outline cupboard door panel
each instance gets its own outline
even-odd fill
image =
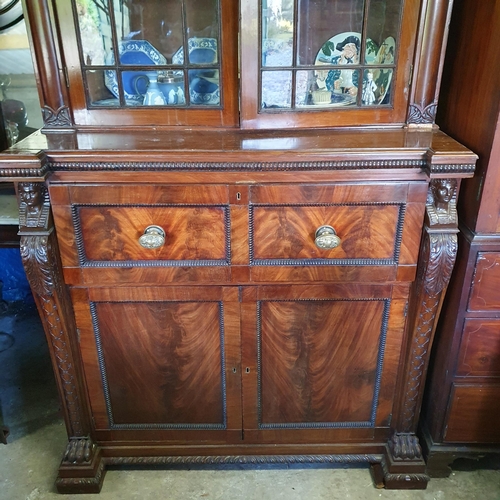
[[[221,367],[221,344],[219,318],[219,304],[214,302],[154,303],[96,303],[90,308],[98,323],[98,340],[102,350],[103,364],[101,368],[107,383],[113,420],[116,425],[139,423],[147,424],[165,422],[176,424],[222,424],[223,418]],[[198,328],[203,323],[203,335],[199,335]]]
[[[325,300],[321,301],[262,302],[260,306],[261,325],[259,337],[261,365],[260,381],[261,399],[261,427],[294,423],[349,422],[367,422],[371,418],[373,394],[377,369],[378,348],[380,332],[373,329],[373,324],[380,330],[384,308],[383,301],[358,302]],[[350,317],[362,317],[366,320],[353,333],[351,324],[345,320]]]
[[[404,328],[403,312],[408,287],[400,287],[397,292],[390,286],[361,287],[356,285],[328,286],[297,286],[292,287],[261,287],[255,294],[255,303],[251,303],[252,293],[244,291],[242,316],[244,408],[245,439],[267,442],[272,440],[297,442],[303,440],[333,442],[341,435],[350,439],[364,439],[377,428],[388,426],[391,417],[398,363]]]
[[[164,432],[164,438],[189,438],[189,434],[181,431],[222,431],[241,427],[239,385],[234,379],[234,372],[239,363],[239,310],[237,306],[237,294],[226,294],[230,300],[224,300],[224,291],[219,287],[205,289],[206,299],[195,289],[185,289],[183,294],[174,293],[175,289],[158,287],[150,291],[130,288],[89,290],[90,300],[85,304],[80,301],[75,311],[81,336],[81,347],[89,392],[97,429],[123,431],[144,431],[154,429],[161,431],[180,431],[180,434]],[[82,299],[86,290],[74,289],[73,300]]]

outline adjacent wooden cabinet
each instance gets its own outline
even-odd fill
[[[449,294],[443,308],[426,396],[424,416],[421,425],[429,471],[433,476],[448,476],[451,470],[450,465],[457,458],[482,456],[500,451],[500,435],[497,419],[500,409],[500,298],[498,291],[500,284],[500,207],[498,194],[500,186],[500,44],[500,1],[480,3],[469,1],[458,3],[452,19],[450,35],[450,48],[446,59],[438,121],[443,130],[452,134],[480,154],[475,178],[464,181],[459,201],[460,236],[457,265],[452,278]],[[456,79],[473,82],[479,93],[472,93]],[[476,51],[481,56],[464,60],[463,50]]]
[[[443,0],[359,0],[266,2],[119,0],[33,0],[25,4],[35,54],[45,127],[0,156],[0,177],[17,182],[22,257],[48,337],[70,439],[56,479],[59,492],[99,492],[107,465],[145,465],[241,463],[370,463],[376,486],[423,489],[429,480],[416,432],[433,333],[457,253],[457,199],[461,178],[473,176],[476,155],[435,127],[434,120],[451,2]]]

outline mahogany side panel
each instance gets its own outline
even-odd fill
[[[480,233],[500,233],[500,203],[498,196],[500,189],[500,126],[498,121],[500,114],[500,63],[500,4],[496,2],[476,2],[472,0],[454,1],[449,40],[449,52],[444,68],[437,122],[442,129],[477,153],[479,157],[474,178],[464,180],[459,201],[460,220],[471,229]],[[470,92],[468,86],[459,83],[473,79],[478,92]],[[463,57],[464,53],[481,54],[481,57]]]

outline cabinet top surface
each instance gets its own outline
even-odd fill
[[[264,176],[266,170],[303,170],[332,172],[336,170],[365,172],[362,176],[366,178],[370,170],[374,172],[385,170],[384,178],[398,180],[403,175],[439,177],[467,177],[472,176],[477,156],[469,150],[439,130],[406,129],[400,130],[308,130],[268,131],[158,130],[150,129],[130,131],[89,131],[70,133],[35,133],[0,155],[0,178],[16,180],[42,180],[51,172],[68,170],[81,171],[112,170],[116,172],[123,170],[149,171],[174,170],[235,171],[260,172]],[[112,181],[113,175],[106,180]]]
[[[348,154],[371,154],[383,156],[394,152],[403,158],[418,157],[430,153],[434,155],[451,155],[463,157],[464,164],[474,162],[475,156],[472,152],[453,139],[438,130],[405,129],[401,130],[284,130],[279,131],[207,130],[165,130],[151,129],[138,131],[112,130],[103,131],[99,130],[70,133],[48,133],[36,132],[3,153],[5,160],[22,155],[32,155],[42,151],[55,158],[73,152],[80,154],[100,152],[110,157],[114,154],[156,152],[167,155],[171,153],[203,153],[246,154],[254,152],[286,153],[325,154],[332,156]]]

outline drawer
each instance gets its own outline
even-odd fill
[[[144,206],[116,207],[108,205],[100,206],[74,206],[73,211],[80,264],[114,261],[116,264],[129,261],[172,261],[184,265],[206,265],[227,260],[229,256],[229,240],[227,234],[229,223],[228,208],[223,206]],[[164,231],[164,243],[157,248],[148,248],[141,245],[140,239],[148,226],[157,226]]]
[[[265,185],[237,186],[245,195],[230,202],[231,185],[133,185],[51,186],[51,198],[66,279],[69,284],[85,283],[91,285],[104,284],[109,281],[125,283],[200,282],[338,281],[345,282],[368,281],[377,282],[414,280],[427,188],[426,182],[308,184],[307,185]],[[340,245],[330,249],[319,248],[315,243],[315,234],[318,226],[332,226],[340,239]],[[165,242],[157,248],[144,248],[139,241],[148,226],[158,226],[165,232]]]
[[[475,376],[500,377],[500,320],[484,319],[470,319],[466,320],[461,343],[457,371],[457,376]]]
[[[398,266],[415,267],[420,239],[426,189],[425,185],[406,183],[382,184],[342,184],[322,186],[259,186],[252,188],[251,198],[249,231],[250,263],[255,268],[252,275],[256,280],[268,278],[271,272],[273,279],[307,279],[306,275],[313,279],[363,279],[368,268],[377,268],[378,272],[371,280],[386,280],[397,279]],[[335,248],[323,248],[315,241],[318,228],[331,226],[339,239]],[[294,267],[290,273],[273,273],[271,267]],[[258,267],[268,267],[261,273]],[[315,272],[312,267],[322,268]],[[414,279],[409,271],[409,280]]]
[[[500,311],[500,295],[498,291],[500,288],[500,253],[496,252],[479,252],[477,258],[475,271],[468,307],[469,311]]]
[[[452,388],[451,403],[444,440],[445,442],[468,443],[500,443],[500,428],[498,424],[498,416],[500,412],[500,385],[457,385]]]
[[[159,185],[124,185],[62,186],[51,186],[51,196],[56,227],[67,283],[103,284],[109,281],[116,282],[154,283],[159,282],[228,281],[231,252],[229,195],[227,186]],[[151,226],[157,226],[154,245],[148,245],[143,237]]]

